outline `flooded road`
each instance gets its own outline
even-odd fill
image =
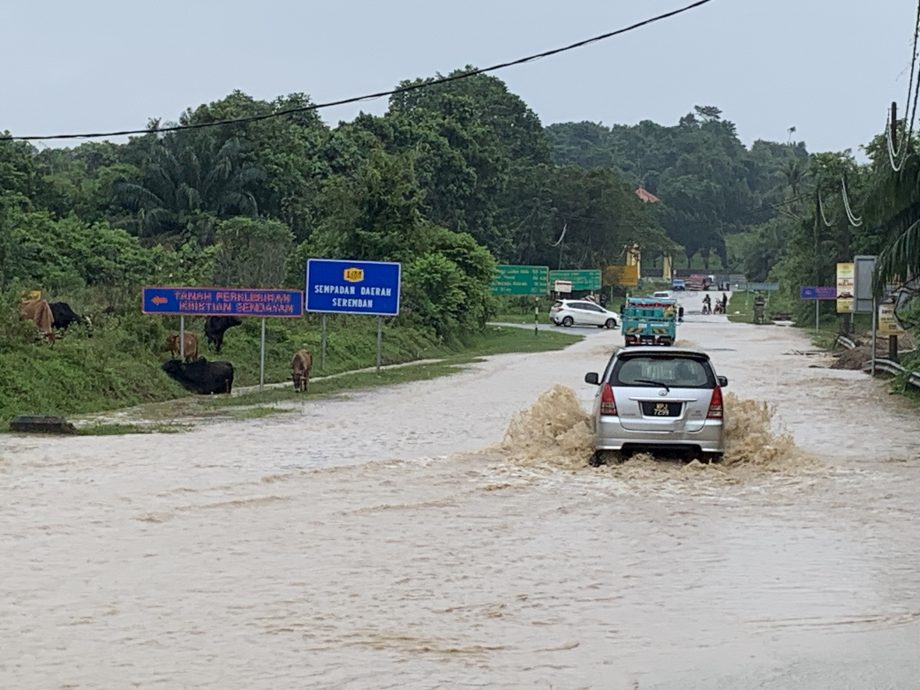
[[[581,382],[585,372],[602,368],[619,334],[587,329],[585,340],[562,352],[495,357],[456,376],[304,403],[297,414],[244,422],[220,422],[186,434],[62,439],[0,437],[0,688],[916,688],[920,677],[920,419],[916,410],[858,372],[825,369],[800,331],[728,323],[722,317],[693,315],[696,296],[687,296],[688,318],[679,339],[710,351],[719,373],[729,377],[730,449],[723,466],[682,465],[639,457],[619,467],[588,468],[583,423],[594,389]]]

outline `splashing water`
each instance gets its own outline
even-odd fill
[[[778,433],[774,431],[774,406],[763,402],[741,399],[731,393],[725,395],[726,425],[725,431],[726,449],[723,464],[728,466],[739,465],[754,465],[772,469],[802,464],[808,459],[805,453],[797,448],[791,434],[783,431]]]
[[[541,394],[530,407],[514,414],[499,449],[509,460],[517,465],[548,466],[566,469],[586,468],[594,450],[591,418],[584,410],[573,390],[565,386],[555,385]],[[742,399],[728,392],[725,397],[726,423],[726,452],[720,468],[753,467],[776,471],[797,468],[812,460],[796,446],[790,433],[774,431],[774,407],[765,403]],[[647,463],[654,460],[653,454],[641,453],[633,456],[626,464]]]
[[[571,469],[585,466],[593,452],[593,435],[589,416],[583,409],[572,389],[561,385],[555,385],[539,396],[532,406],[515,414],[510,423],[500,447],[515,464],[530,465],[551,465]]]

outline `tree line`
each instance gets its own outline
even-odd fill
[[[42,148],[20,142],[0,141],[0,288],[35,285],[56,294],[87,288],[114,300],[144,284],[219,284],[231,287],[301,287],[306,257],[339,257],[401,261],[404,265],[404,318],[447,338],[483,325],[496,307],[488,289],[497,263],[524,263],[566,268],[594,268],[623,262],[624,246],[637,242],[650,254],[668,253],[761,277],[828,282],[834,261],[852,251],[880,250],[893,229],[877,219],[849,232],[832,189],[836,176],[847,176],[853,206],[869,208],[870,180],[885,173],[876,160],[880,142],[870,145],[873,164],[860,167],[849,154],[809,154],[803,142],[756,142],[748,149],[739,140],[734,126],[715,106],[698,106],[672,126],[650,122],[609,127],[587,122],[543,125],[535,113],[497,77],[478,76],[392,95],[386,114],[326,126],[303,93],[262,101],[239,92],[182,112],[176,124],[196,125],[307,108],[296,113],[239,123],[136,136],[122,144],[92,141],[70,148]],[[920,217],[920,204],[910,186],[887,180],[903,209],[899,223]],[[825,212],[835,224],[815,232],[810,204],[819,193],[827,197]],[[634,193],[640,185],[660,199],[646,204]]]

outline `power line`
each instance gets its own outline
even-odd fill
[[[830,228],[835,225],[836,221],[828,221],[825,213],[824,206],[823,202],[821,198],[820,191],[817,191],[818,206],[820,213],[820,217],[826,227]]]
[[[685,13],[707,4],[713,0],[697,0],[685,6],[635,23],[628,26],[560,47],[502,63],[410,84],[394,89],[312,105],[287,109],[265,114],[193,124],[104,132],[14,136],[0,136],[0,141],[26,141],[64,139],[86,139],[189,130],[253,122],[372,100],[431,87],[501,70],[559,54],[612,38]]]
[[[842,194],[845,210],[850,224],[854,227],[859,227],[863,225],[863,220],[861,217],[857,218],[852,212],[847,189],[846,181],[846,177],[842,175],[841,180]]]
[[[909,118],[907,126],[907,137],[901,141],[896,151],[892,139],[892,130],[886,125],[886,141],[890,165],[895,172],[900,172],[906,160],[915,121],[917,106],[917,100],[920,95],[920,73],[915,86],[914,82],[915,70],[918,55],[917,50],[920,37],[920,1],[918,1],[917,13],[915,21],[915,29],[913,43],[912,58],[905,107],[905,119]],[[896,122],[892,122],[891,128],[896,128]],[[901,156],[902,148],[905,154],[903,158]],[[892,108],[896,107],[893,102]]]

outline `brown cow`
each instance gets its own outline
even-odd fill
[[[48,302],[42,299],[34,299],[21,302],[20,309],[21,318],[33,321],[38,329],[49,342],[54,343],[53,316],[52,311]]]
[[[184,336],[185,361],[189,362],[198,358],[198,341],[196,335],[185,331]],[[167,338],[166,345],[166,350],[170,352],[174,358],[180,358],[181,352],[179,334],[172,334]]]
[[[299,350],[294,356],[291,363],[292,377],[295,391],[301,391],[306,392],[308,387],[310,374],[312,367],[312,353],[308,350]]]

